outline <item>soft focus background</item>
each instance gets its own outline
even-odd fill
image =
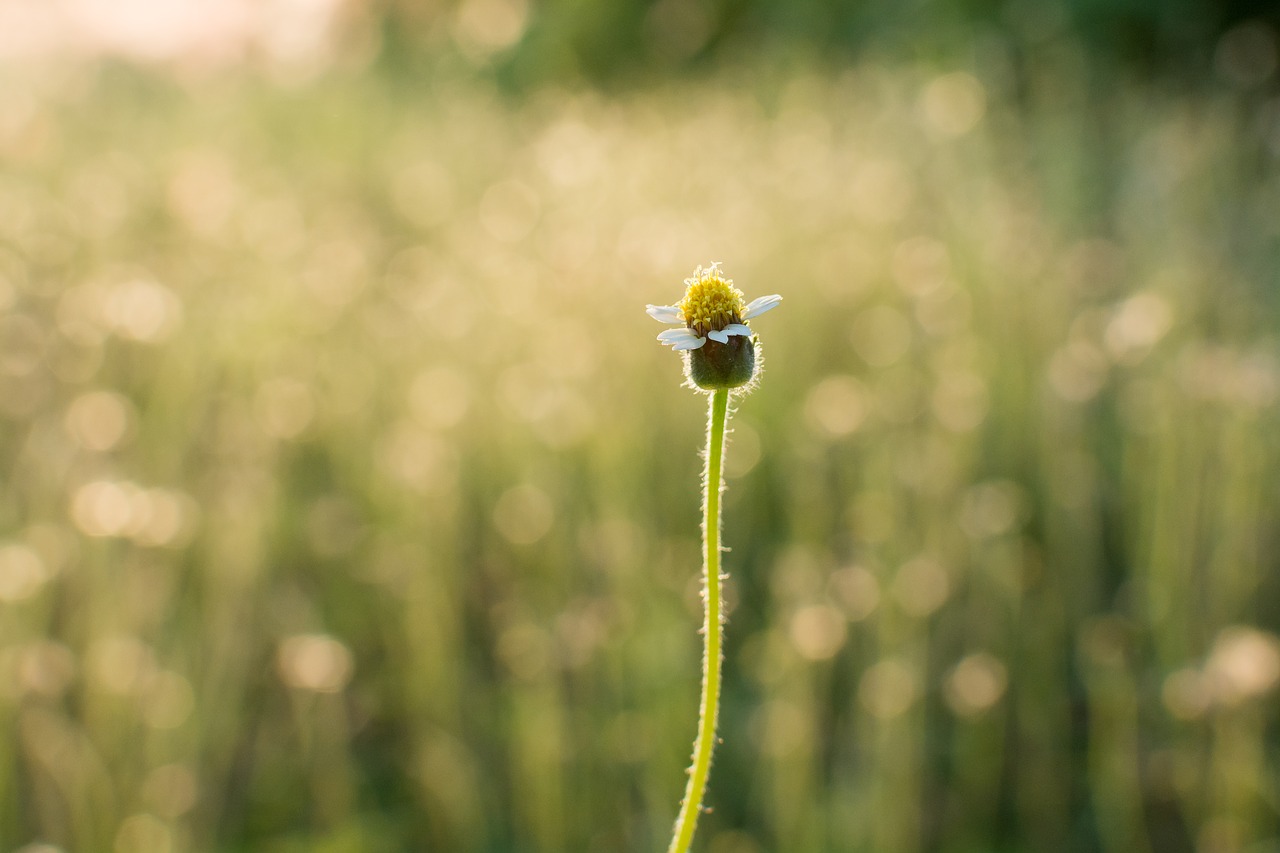
[[[695,265],[719,259],[749,296],[784,293],[784,306],[759,320],[768,371],[733,421],[726,520],[731,600],[722,738],[697,848],[712,853],[1280,852],[1280,79],[1274,6],[1190,1],[864,3],[672,0],[594,3],[512,0],[2,0],[0,37],[0,850],[26,853],[655,851],[665,849],[694,732],[699,671],[698,490],[704,412],[642,306],[676,301]]]

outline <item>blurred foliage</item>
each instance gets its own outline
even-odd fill
[[[1024,61],[1047,41],[1065,37],[1087,51],[1093,64],[1105,72],[1172,77],[1184,83],[1201,83],[1211,67],[1214,48],[1222,34],[1245,20],[1261,19],[1280,26],[1280,12],[1268,0],[1061,0],[914,0],[910,2],[830,2],[823,0],[624,0],[603,4],[564,0],[472,0],[426,5],[409,0],[382,0],[371,8],[388,48],[385,55],[397,69],[420,61],[425,48],[437,47],[443,35],[461,36],[463,43],[500,44],[505,48],[496,63],[503,82],[518,88],[549,81],[580,79],[598,82],[643,81],[671,72],[713,67],[724,60],[799,57],[808,65],[869,57],[953,61],[999,45]]]
[[[663,848],[682,786],[698,697],[698,476],[703,412],[642,306],[673,301],[696,264],[718,259],[748,294],[780,291],[787,302],[759,321],[767,370],[732,422],[726,518],[731,600],[722,737],[698,846],[712,853],[868,851],[1276,851],[1280,554],[1280,133],[1274,31],[1254,20],[1222,34],[1201,92],[1120,80],[1100,87],[1089,48],[1068,35],[1042,42],[1016,76],[987,51],[962,64],[867,58],[832,69],[750,70],[740,63],[611,98],[598,90],[536,89],[520,98],[440,57],[427,86],[355,69],[274,85],[249,72],[156,74],[109,61],[0,67],[0,740],[0,849],[7,851],[637,851]],[[463,27],[462,53],[491,38],[480,18]]]

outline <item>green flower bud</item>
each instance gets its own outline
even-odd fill
[[[691,381],[700,388],[709,390],[737,388],[749,384],[755,376],[756,364],[755,343],[752,337],[742,336],[732,336],[723,344],[709,339],[705,345],[688,353],[687,373]]]

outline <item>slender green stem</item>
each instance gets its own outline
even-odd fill
[[[725,431],[728,413],[728,389],[717,389],[712,393],[709,411],[707,461],[704,481],[703,528],[704,550],[704,593],[705,613],[703,631],[705,643],[702,692],[698,731],[693,750],[693,761],[685,794],[668,853],[688,853],[700,814],[716,738],[721,679],[723,614],[721,605],[720,544],[720,503]]]

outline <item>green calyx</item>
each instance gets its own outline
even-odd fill
[[[705,390],[732,389],[747,385],[754,378],[756,366],[755,343],[752,337],[736,335],[729,337],[728,342],[723,344],[709,339],[702,347],[689,351],[688,366],[688,376],[696,386]]]

